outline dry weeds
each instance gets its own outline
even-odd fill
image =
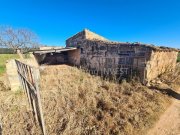
[[[42,100],[46,126],[48,134],[79,135],[104,135],[102,134],[117,135],[119,134],[124,135],[136,135],[145,134],[153,125],[157,121],[159,117],[165,110],[169,106],[171,101],[169,97],[155,90],[149,89],[137,82],[128,83],[124,80],[121,84],[117,84],[103,80],[99,77],[91,75],[75,68],[70,67],[65,65],[60,66],[52,66],[46,67],[41,72],[42,76],[41,85],[41,96]]]
[[[26,108],[29,106],[28,105],[27,103],[27,99],[23,93],[22,92],[22,91],[15,92],[15,93],[11,91],[1,82],[0,83],[0,125],[2,129],[2,134],[5,135],[29,135],[33,134],[36,135],[40,135],[41,133],[38,127],[39,126],[36,126],[33,120],[32,114],[30,110]],[[1,130],[0,133],[1,135]]]
[[[167,74],[162,74],[160,77],[161,81],[165,83],[169,86],[172,87],[173,90],[177,91],[180,87],[180,62],[178,63],[177,64],[176,68],[173,73],[171,72],[165,73]]]
[[[47,132],[50,135],[56,135],[60,134],[65,135],[117,135],[119,134],[124,135],[144,135],[154,124],[158,120],[160,115],[165,111],[172,101],[168,96],[163,94],[155,89],[150,89],[134,81],[128,83],[124,81],[120,84],[115,84],[115,83],[103,80],[99,77],[93,76],[78,69],[64,65],[60,66],[56,66],[42,67],[44,68],[41,72],[42,76],[41,85],[41,95],[44,114]],[[27,134],[37,135],[41,134],[40,130],[36,124],[35,126],[31,112],[28,108],[27,99],[23,93],[21,92],[14,93],[8,90],[4,83],[0,82],[0,122],[2,122],[2,133],[5,135],[18,134],[22,135]],[[168,83],[173,87],[179,87],[179,79],[180,72],[176,69],[175,75],[171,73],[161,76],[164,81]]]

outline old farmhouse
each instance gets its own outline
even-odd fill
[[[136,75],[138,75],[143,83],[147,83],[160,75],[165,72],[173,70],[176,64],[177,57],[178,53],[178,50],[172,48],[162,47],[138,43],[129,43],[113,42],[108,40],[103,37],[96,34],[86,29],[66,40],[66,48],[53,48],[44,50],[36,51],[35,50],[34,55],[37,60],[39,64],[60,64],[62,63],[80,66],[87,69],[95,71],[101,74],[115,75],[121,77],[121,76],[126,77]]]

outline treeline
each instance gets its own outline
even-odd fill
[[[8,48],[0,48],[0,54],[16,54],[17,53],[14,49]],[[26,50],[22,53],[28,53],[30,51],[34,51],[39,50],[38,46],[37,48],[31,48],[27,50]]]
[[[0,54],[12,54],[16,53],[13,49],[7,48],[0,48]]]

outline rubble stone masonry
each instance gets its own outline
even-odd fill
[[[143,83],[146,83],[150,81],[166,71],[173,70],[176,64],[178,52],[176,49],[158,47],[150,45],[143,44],[137,43],[128,43],[112,42],[88,30],[85,30],[81,32],[70,38],[66,42],[66,47],[77,47],[79,51],[76,52],[76,58],[75,58],[71,59],[71,63],[75,65],[84,67],[88,69],[109,73],[109,72],[121,75],[134,75],[134,73],[138,74],[138,75]],[[73,60],[74,59],[74,63]]]

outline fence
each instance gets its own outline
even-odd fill
[[[18,76],[19,74],[19,79],[21,83],[23,89],[24,89],[28,99],[29,104],[31,107],[35,121],[39,123],[41,129],[44,135],[46,134],[45,128],[44,117],[43,119],[42,108],[40,99],[39,86],[39,80],[40,78],[39,69],[28,65],[21,62],[17,60],[15,60],[17,66]]]

